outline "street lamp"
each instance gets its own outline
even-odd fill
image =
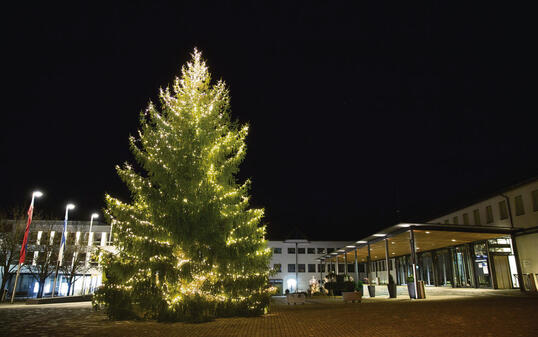
[[[32,195],[30,207],[28,211],[28,218],[20,253],[18,268],[14,285],[11,299],[11,303],[15,302],[14,301],[18,279],[20,274],[21,266],[25,259],[27,244],[30,224],[31,224],[33,213],[34,199],[43,196],[43,193],[39,191],[33,191]]]
[[[70,203],[66,205],[66,207],[65,216],[61,242],[60,245],[57,264],[56,267],[55,276],[52,291],[52,297],[54,297],[54,292],[55,292],[58,274],[60,264],[63,258],[63,252],[65,245],[66,238],[67,232],[67,228],[68,216],[69,210],[73,210],[75,208],[75,204]]]

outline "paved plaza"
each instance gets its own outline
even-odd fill
[[[93,311],[89,302],[35,305],[15,304],[16,305],[0,304],[0,335],[5,336],[156,336],[311,336],[517,336],[538,336],[538,296],[522,295],[517,291],[505,291],[462,289],[439,291],[428,289],[429,297],[425,300],[409,300],[403,296],[390,300],[383,296],[365,299],[359,304],[343,304],[341,298],[309,298],[305,305],[287,306],[282,298],[275,298],[270,313],[262,317],[248,318],[227,318],[199,324],[122,321],[109,321],[103,313]]]

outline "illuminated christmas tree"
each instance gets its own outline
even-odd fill
[[[128,164],[117,168],[118,174],[132,193],[132,203],[126,203],[108,195],[106,213],[115,231],[114,242],[119,250],[119,254],[103,256],[106,279],[96,297],[96,302],[104,307],[111,318],[145,317],[164,320],[203,321],[217,317],[237,315],[257,315],[263,313],[269,304],[270,292],[268,285],[270,251],[265,242],[265,227],[260,225],[264,210],[249,208],[249,181],[237,183],[236,175],[245,156],[248,127],[231,120],[229,91],[221,80],[213,84],[200,52],[195,49],[191,60],[182,69],[182,77],[176,78],[172,88],[160,89],[160,109],[151,103],[141,117],[141,127],[137,137],[130,137],[131,149],[142,170],[137,170]]]

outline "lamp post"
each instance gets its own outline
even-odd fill
[[[32,195],[30,207],[28,211],[28,218],[20,253],[18,268],[16,276],[12,294],[11,299],[11,303],[13,303],[15,297],[17,284],[21,269],[22,263],[24,263],[28,238],[30,224],[31,224],[33,213],[33,207],[35,198],[39,198],[39,197],[43,196],[43,193],[39,191],[33,191]]]
[[[58,255],[58,259],[56,267],[55,276],[52,291],[52,297],[54,297],[54,293],[56,288],[57,279],[58,275],[59,267],[63,258],[63,252],[65,245],[67,230],[68,214],[69,210],[71,210],[75,208],[74,204],[70,203],[66,205],[66,210],[65,215],[64,224],[60,246]]]

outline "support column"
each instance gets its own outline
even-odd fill
[[[296,241],[295,246],[295,272],[296,280],[295,278],[296,283],[296,287],[295,291],[297,294],[298,290],[299,281],[298,278],[298,244]]]
[[[347,278],[348,271],[347,260],[347,252],[344,252],[344,274]]]
[[[414,231],[412,227],[410,230],[410,239],[411,257],[411,261],[412,271],[414,282],[413,286],[415,290],[415,295],[418,299],[417,283],[416,262],[417,264],[416,255],[416,246],[415,242]]]
[[[520,289],[521,292],[525,292],[525,288],[523,279],[522,270],[520,262],[516,239],[515,235],[513,233],[509,236],[511,237],[513,251],[515,259],[518,276],[518,281]]]
[[[323,279],[323,273],[322,269],[323,265],[323,261],[321,260],[319,260],[319,264],[318,265],[320,276],[320,280],[319,284],[321,287],[321,283]]]
[[[358,262],[358,254],[357,252],[358,248],[355,248],[354,253],[355,272],[355,284],[358,285],[359,279]]]
[[[337,255],[335,255],[335,259],[336,271],[336,275],[339,275],[340,274],[339,261],[339,256]]]
[[[495,272],[494,273],[493,264],[491,258],[489,244],[488,240],[485,241],[485,242],[487,258],[487,263],[489,275],[490,285],[491,288],[494,288],[494,280],[493,280]]]
[[[386,262],[387,278],[387,285],[389,282],[390,275],[389,262],[389,252],[388,243],[388,239],[385,239],[385,253],[386,257],[385,262]]]
[[[370,244],[368,241],[367,247],[368,251],[366,267],[367,279],[368,277],[369,284],[373,284],[372,283],[370,275],[371,265],[371,257]]]

